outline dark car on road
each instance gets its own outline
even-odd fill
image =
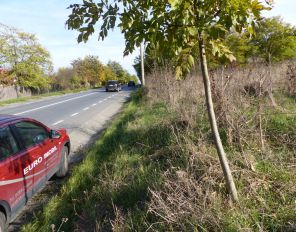
[[[106,84],[106,92],[113,91],[117,91],[118,93],[121,89],[121,83],[119,81],[115,80],[109,80]]]
[[[129,87],[135,87],[135,81],[129,81],[128,84]]]
[[[17,215],[23,207],[34,194],[45,185],[46,181],[54,175],[58,177],[64,177],[68,171],[68,157],[70,150],[70,142],[69,137],[65,129],[53,130],[33,119],[10,115],[0,115],[0,232],[6,231],[8,225]]]

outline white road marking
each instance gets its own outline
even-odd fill
[[[102,103],[102,101],[97,102],[100,103]]]
[[[80,113],[75,113],[70,116],[73,117],[79,114]]]
[[[36,111],[40,109],[47,108],[51,106],[57,105],[62,103],[70,101],[81,98],[94,94],[96,93],[91,93],[86,95],[76,97],[69,99],[58,102],[43,106],[39,107],[29,110],[21,112],[14,114],[15,115],[19,115],[27,113],[34,111]]]
[[[59,121],[58,121],[51,125],[53,125],[54,126],[63,122],[65,120],[61,120]]]
[[[83,109],[85,111],[89,109],[89,107],[87,107]]]
[[[91,106],[96,106],[98,104],[95,103]]]

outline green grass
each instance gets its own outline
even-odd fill
[[[142,99],[142,91],[136,92],[121,114],[110,126],[101,137],[87,152],[87,156],[81,165],[74,167],[70,178],[64,185],[59,193],[51,199],[47,206],[33,218],[32,222],[22,227],[22,231],[52,231],[52,224],[56,230],[61,226],[60,231],[112,231],[145,231],[152,228],[156,231],[286,231],[296,225],[296,212],[295,197],[296,175],[295,171],[277,163],[278,159],[267,159],[260,154],[254,154],[256,171],[252,171],[235,163],[244,163],[243,157],[228,150],[240,198],[240,203],[236,205],[229,205],[221,169],[211,140],[208,136],[202,143],[196,141],[200,133],[207,133],[204,117],[200,117],[196,127],[188,129],[178,123],[177,114],[172,114],[164,104],[159,103],[151,105]],[[149,211],[149,207],[152,197],[149,189],[165,193],[163,200],[170,211],[178,215],[176,221],[167,221],[163,219],[166,213],[163,209],[164,205],[159,205],[158,215]],[[272,122],[267,121],[266,127],[275,128],[267,130],[276,135],[291,131],[291,119],[285,118],[280,118],[276,115]],[[172,204],[168,199],[174,192],[168,188],[168,180],[180,184],[180,205],[176,202]],[[178,177],[177,171],[182,171],[189,174],[194,181],[186,187],[181,187],[189,181]],[[280,151],[276,149],[271,151],[272,157],[281,155]],[[192,195],[189,189],[195,183],[195,189],[201,189]],[[182,205],[184,198],[191,203],[190,207]],[[191,207],[195,210],[188,214],[181,214]],[[291,154],[291,148],[287,147],[287,151]]]
[[[114,218],[113,204],[128,211],[129,210],[136,210],[146,208],[142,203],[146,200],[148,186],[153,183],[157,185],[161,183],[160,169],[163,167],[157,162],[150,161],[149,155],[154,153],[156,148],[168,146],[171,142],[171,135],[168,128],[165,123],[167,112],[166,108],[162,105],[155,105],[153,109],[142,108],[137,104],[138,96],[134,96],[132,101],[126,108],[122,114],[104,133],[102,137],[88,152],[86,159],[79,167],[75,167],[69,180],[63,187],[60,194],[52,198],[48,205],[43,212],[39,213],[32,223],[23,227],[23,231],[51,231],[52,223],[58,227],[61,223],[63,218],[67,218],[70,220],[62,226],[63,231],[72,231],[74,226],[87,226],[94,228],[96,220],[99,220],[102,228],[106,228],[110,227],[110,221],[105,221],[104,218]]]
[[[70,90],[66,90],[54,92],[51,92],[38,95],[27,97],[19,97],[19,98],[2,101],[0,101],[0,106],[5,106],[10,104],[17,103],[25,102],[31,100],[40,99],[44,97],[46,97],[62,95],[70,93],[74,93],[82,91],[89,90],[86,88],[79,88],[81,89]]]
[[[296,152],[296,98],[284,95],[277,95],[277,100],[280,105],[285,110],[279,109],[272,109],[266,112],[265,120],[264,125],[266,133],[267,139],[269,140],[270,144],[274,149],[283,150],[286,148],[291,151]]]
[[[294,96],[286,95],[288,94],[280,92],[276,92],[275,91],[274,96],[276,99],[276,103],[280,106],[281,106],[285,109],[289,111],[291,111],[295,113],[296,109],[296,97]]]

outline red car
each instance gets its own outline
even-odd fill
[[[0,115],[0,232],[3,232],[9,223],[14,220],[17,214],[31,197],[41,188],[45,185],[46,181],[51,178],[54,174],[59,177],[66,176],[68,169],[68,157],[70,150],[70,140],[65,129],[56,130],[52,130],[36,120],[16,116],[6,115]]]

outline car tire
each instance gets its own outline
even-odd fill
[[[5,232],[7,228],[6,217],[4,213],[0,211],[0,232]]]
[[[106,92],[108,92],[108,89],[106,89]]]
[[[69,164],[68,159],[69,151],[68,147],[64,146],[62,150],[62,155],[59,169],[56,173],[56,176],[59,177],[65,177],[67,175],[69,168]]]

